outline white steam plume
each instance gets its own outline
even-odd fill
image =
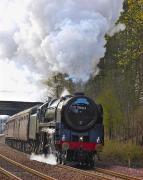
[[[70,92],[65,88],[62,92],[60,96],[61,97],[63,97],[67,95],[70,95]]]
[[[120,23],[115,26],[113,28],[108,34],[111,36],[112,36],[116,33],[122,31],[124,31],[126,27],[125,24],[122,24]]]
[[[53,165],[57,165],[56,156],[53,154],[52,153],[47,155],[46,157],[44,154],[40,155],[35,155],[37,154],[32,153],[30,157],[30,160],[34,160],[48,164]]]
[[[0,61],[13,61],[17,66],[17,64],[21,66],[26,65],[30,71],[33,71],[38,74],[42,75],[42,77],[48,76],[55,72],[67,73],[71,77],[77,79],[87,80],[92,73],[97,74],[99,70],[97,66],[99,62],[100,58],[104,57],[106,40],[105,39],[105,34],[110,34],[113,28],[115,34],[115,25],[122,11],[123,0],[51,0],[25,0],[21,1],[17,0],[1,0],[0,7],[0,20],[1,24],[0,29]]]
[[[48,137],[49,141],[50,139],[50,144],[48,144],[46,145],[48,149],[48,154],[37,155],[33,153],[31,154],[30,159],[31,160],[35,160],[41,162],[48,163],[46,164],[56,165],[57,163],[56,153],[54,141],[54,137],[55,129],[51,128],[43,128],[42,131],[47,133]]]

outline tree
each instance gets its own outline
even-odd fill
[[[137,110],[140,106],[140,103],[143,98],[143,59],[142,61],[143,53],[143,41],[142,43],[143,35],[143,15],[142,11],[143,5],[143,0],[137,0],[139,1],[131,0],[125,0],[124,5],[124,11],[121,16],[119,20],[120,23],[124,23],[127,28],[123,31],[118,33],[111,37],[107,36],[107,46],[106,44],[107,50],[105,56],[101,61],[99,65],[101,70],[98,76],[89,80],[85,87],[88,94],[103,103],[105,111],[105,126],[107,131],[110,131],[111,137],[118,138],[118,135],[115,135],[115,129],[116,129],[124,141],[131,140],[133,141],[140,131],[140,125],[142,129],[143,127],[141,121],[143,121]],[[117,117],[115,116],[114,111],[116,114],[120,114],[120,119],[122,123],[118,123]],[[116,112],[116,108],[118,108],[118,112]],[[139,143],[138,139],[136,142]]]
[[[74,84],[71,78],[68,77],[68,75],[59,73],[55,74],[54,74],[44,82],[48,87],[49,89],[50,87],[52,94],[50,94],[54,97],[60,97],[60,96],[62,92],[65,88],[70,92],[68,93],[72,93],[74,90]]]

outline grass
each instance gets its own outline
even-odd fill
[[[114,140],[114,141],[105,140],[105,144],[101,155],[103,160],[106,161],[112,162],[113,163],[125,165],[131,167],[143,167],[143,147],[135,145],[136,144],[128,143],[122,143]]]

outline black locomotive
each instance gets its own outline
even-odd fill
[[[57,157],[57,161],[61,163],[66,163],[66,161],[72,161],[77,162],[88,165],[93,166],[95,161],[95,156],[98,147],[104,145],[104,138],[103,115],[103,109],[101,105],[97,105],[93,100],[81,93],[75,93],[77,94],[65,96],[58,99],[53,99],[40,106],[29,109],[19,113],[11,117],[10,118],[6,125],[6,143],[14,147],[27,152],[31,152],[42,153],[40,152],[48,153],[52,150],[55,151]]]

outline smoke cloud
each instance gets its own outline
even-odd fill
[[[106,43],[105,36],[107,34],[112,34],[119,30],[119,26],[117,29],[115,25],[122,11],[123,4],[123,0],[70,0],[25,0],[21,1],[17,0],[3,0],[0,4],[0,20],[1,24],[0,29],[0,61],[10,63],[12,60],[19,69],[25,65],[31,73],[32,72],[43,78],[49,76],[54,72],[66,73],[74,79],[86,81],[91,74],[96,74],[99,72],[98,65],[100,58],[104,57],[106,49],[105,47]]]

